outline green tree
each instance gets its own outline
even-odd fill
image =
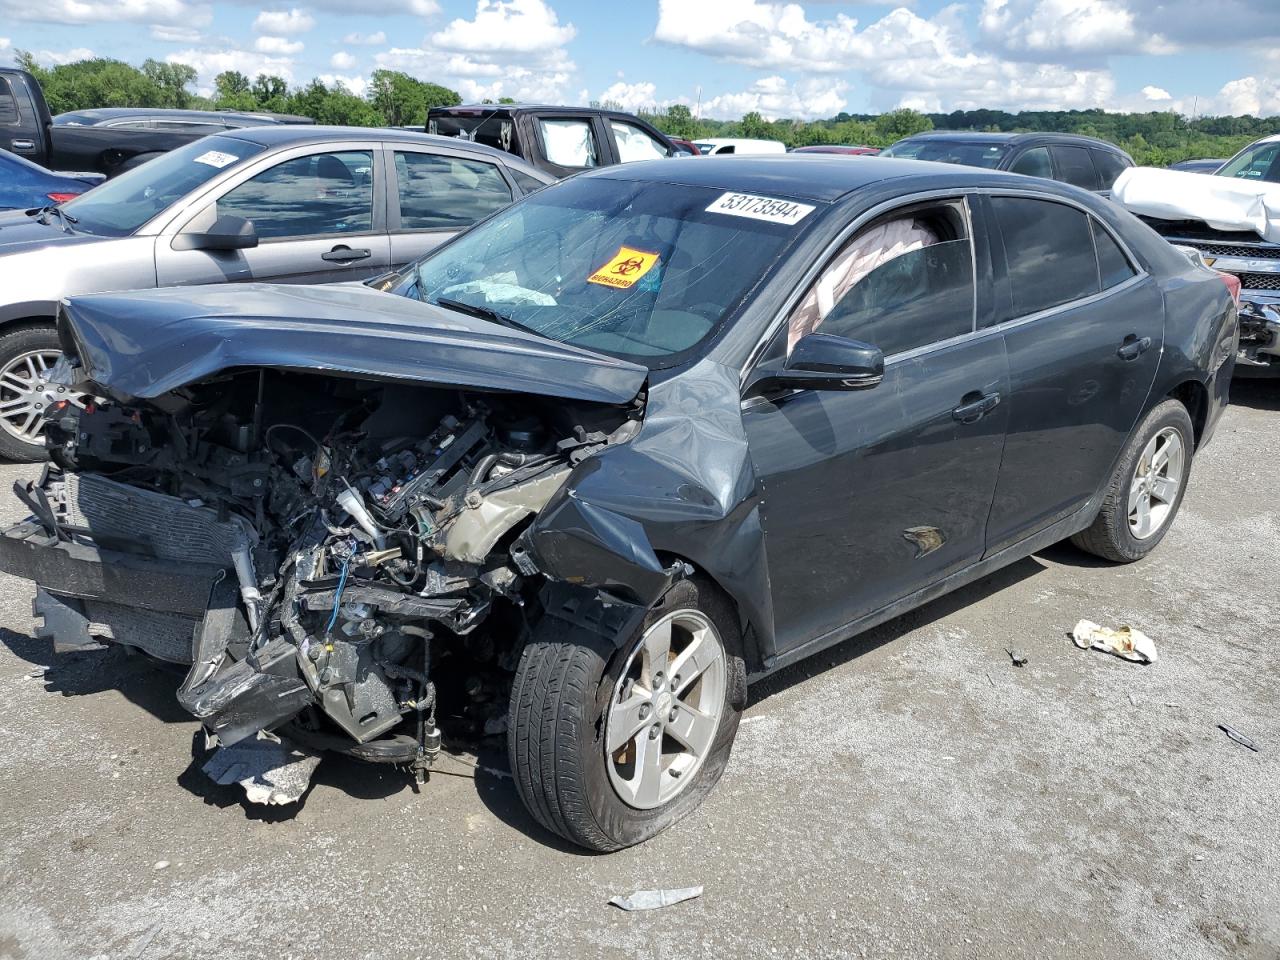
[[[671,136],[688,140],[697,139],[700,135],[699,125],[693,117],[689,107],[683,104],[673,104],[666,110],[665,114],[655,116],[651,118],[659,129]]]
[[[34,74],[39,81],[52,114],[99,107],[136,106],[164,106],[162,92],[143,72],[121,61],[103,58],[95,58],[52,67]],[[19,64],[35,65],[30,55],[19,52]]]
[[[933,129],[933,123],[928,117],[914,110],[904,108],[900,108],[881,115],[875,119],[873,127],[875,137],[881,145],[888,145],[900,139]]]
[[[763,139],[770,137],[770,127],[759,112],[752,111],[744,115],[740,124],[741,134],[744,138]]]
[[[321,124],[360,126],[379,126],[386,122],[379,111],[365,99],[357,96],[340,83],[328,87],[318,79],[313,79],[304,87],[294,92],[287,102],[288,112],[310,117]]]
[[[462,102],[458,92],[439,85],[420,81],[402,72],[381,69],[373,71],[367,95],[370,103],[384,117],[387,124],[394,126],[425,126],[427,110],[435,106],[453,106]]]
[[[238,71],[224,71],[214,78],[215,92],[213,102],[216,107],[222,109],[249,111],[258,109],[257,101],[252,92],[249,78]]]
[[[252,83],[250,90],[257,104],[257,109],[274,112],[286,112],[289,94],[287,82],[281,77],[273,75],[259,74]]]
[[[189,65],[162,62],[151,59],[147,59],[142,66],[142,72],[160,92],[162,106],[186,110],[192,106],[195,98],[188,88],[197,81],[197,71]]]

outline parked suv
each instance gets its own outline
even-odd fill
[[[1127,153],[1114,145],[1098,139],[1079,135],[1042,133],[1013,134],[1007,133],[977,133],[938,131],[905,138],[882,151],[880,156],[928,160],[988,168],[1061,181],[1095,192],[1108,193],[1117,177],[1135,163]]]
[[[0,214],[0,457],[31,460],[43,455],[40,413],[51,400],[46,373],[60,353],[53,325],[59,301],[70,295],[181,284],[260,280],[317,283],[365,279],[416,259],[464,228],[554,178],[514,157],[482,146],[411,132],[382,129],[277,125],[224,132],[181,147],[56,208]]]
[[[482,104],[432,108],[428,114],[426,129],[428,133],[469,140],[514,154],[540,169],[559,177],[596,167],[628,162],[675,156],[680,152],[668,137],[640,118],[624,112],[597,108],[518,104],[514,105]]]

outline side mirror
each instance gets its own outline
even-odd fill
[[[782,389],[800,389],[850,391],[873,388],[883,380],[884,358],[880,348],[863,342],[827,334],[811,333],[797,341],[784,363],[760,365],[748,384],[750,392],[759,394]]]
[[[259,240],[252,221],[232,215],[224,215],[218,217],[206,230],[189,233],[181,233],[173,239],[172,248],[177,250],[228,251],[258,247]]]

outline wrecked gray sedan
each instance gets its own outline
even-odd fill
[[[751,677],[766,674],[1065,537],[1110,560],[1134,560],[1154,549],[1174,521],[1197,449],[1207,442],[1224,406],[1237,329],[1226,286],[1109,203],[1063,185],[921,162],[779,157],[636,164],[594,172],[539,191],[405,270],[365,287],[217,287],[74,298],[62,307],[60,383],[97,399],[54,411],[48,429],[52,467],[19,492],[32,516],[0,537],[0,568],[39,583],[35,609],[59,651],[121,643],[190,668],[177,696],[220,745],[208,772],[246,782],[260,800],[290,800],[324,750],[430,773],[442,748],[504,734],[517,790],[539,824],[589,849],[612,850],[647,839],[698,805],[725,769]]]

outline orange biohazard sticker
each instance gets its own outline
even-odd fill
[[[631,287],[648,273],[658,262],[659,254],[641,251],[622,245],[616,254],[605,264],[588,277],[588,282],[626,290]]]

